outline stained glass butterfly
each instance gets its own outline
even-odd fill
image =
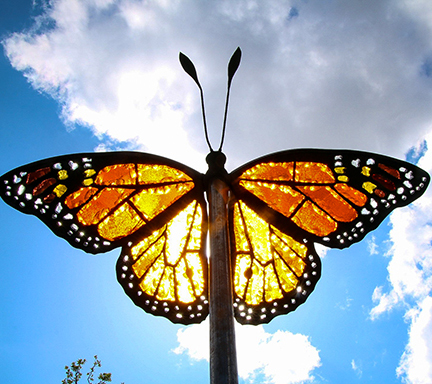
[[[208,266],[206,244],[208,225],[207,206],[205,198],[210,178],[222,178],[230,188],[229,223],[234,315],[240,323],[251,324],[267,323],[276,316],[295,310],[313,291],[321,273],[321,263],[314,247],[314,242],[333,248],[345,248],[363,239],[365,235],[376,228],[393,209],[407,205],[422,195],[429,182],[429,174],[414,165],[388,157],[366,152],[343,150],[298,149],[279,152],[256,159],[228,174],[224,169],[225,156],[221,153],[227,113],[226,107],[221,144],[218,150],[213,150],[208,139],[203,107],[204,126],[210,153],[208,157],[209,171],[204,175],[182,164],[163,157],[137,152],[93,153],[68,155],[43,160],[17,168],[2,176],[0,193],[5,202],[22,212],[37,216],[56,234],[83,251],[95,254],[121,247],[121,253],[117,263],[117,279],[135,304],[151,314],[163,316],[176,323],[189,324],[202,322],[208,314]],[[239,65],[241,53],[238,48],[231,59],[228,69],[227,106],[231,81]],[[199,86],[203,105],[202,90],[192,63],[181,53],[180,60],[183,67]]]

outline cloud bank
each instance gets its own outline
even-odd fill
[[[431,313],[432,291],[432,191],[429,187],[423,197],[408,207],[394,212],[390,218],[390,241],[391,247],[388,253],[390,260],[388,266],[388,276],[389,288],[386,293],[382,286],[375,288],[373,299],[376,304],[370,314],[372,319],[376,319],[382,314],[390,311],[396,307],[402,307],[406,309],[405,319],[410,325],[408,333],[409,340],[397,371],[398,375],[404,379],[407,383],[424,384],[432,381],[432,346],[430,342],[432,333],[432,318]],[[432,156],[431,149],[426,149],[419,161],[419,165],[430,173],[432,172]],[[426,148],[432,148],[432,135],[427,135],[426,140]]]
[[[197,66],[205,91],[212,141],[219,141],[226,81],[225,74],[228,58],[238,45],[243,49],[243,62],[234,84],[226,147],[234,164],[271,151],[301,146],[316,146],[367,149],[401,157],[409,145],[415,145],[430,128],[431,112],[429,107],[431,76],[430,23],[419,10],[419,2],[364,1],[360,2],[330,2],[273,1],[269,4],[254,0],[209,2],[202,4],[192,0],[147,2],[134,0],[57,0],[44,7],[30,30],[13,34],[3,41],[5,51],[13,66],[24,73],[35,88],[56,98],[63,107],[63,117],[66,123],[87,125],[97,135],[117,141],[131,141],[133,146],[164,155],[175,153],[178,159],[196,164],[199,153],[205,153],[197,89],[180,67],[177,58],[180,50],[190,56]],[[242,154],[235,150],[241,145]]]

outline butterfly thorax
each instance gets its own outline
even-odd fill
[[[206,171],[205,180],[206,186],[208,186],[210,181],[217,178],[227,182],[227,178],[228,174],[225,168],[226,156],[220,151],[212,151],[206,156],[206,161],[209,167],[207,173]]]

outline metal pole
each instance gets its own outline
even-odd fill
[[[211,182],[209,189],[210,247],[210,292],[209,299],[210,321],[210,384],[238,384],[238,379],[235,338],[233,310],[230,253],[228,237],[228,211],[227,207],[228,197],[228,186],[221,180],[215,177]]]

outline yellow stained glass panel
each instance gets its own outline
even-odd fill
[[[173,168],[169,166],[156,164],[137,164],[138,174],[138,184],[152,184],[169,183],[188,182],[193,180],[183,172],[177,169]]]
[[[235,238],[236,251],[242,253],[240,252],[245,252],[250,251],[250,249],[248,241],[246,237],[245,230],[245,228],[242,217],[238,209],[238,205],[235,208],[235,214],[233,218],[233,222]]]
[[[102,221],[98,226],[98,231],[101,236],[106,239],[111,241],[130,235],[144,225],[145,223],[137,214],[135,210],[127,203],[123,203],[120,207]]]
[[[162,238],[162,244],[164,240],[163,235],[166,227],[165,226],[160,229],[155,231],[149,236],[144,238],[137,244],[133,246],[130,250],[130,255],[134,261],[135,260],[140,259],[142,255],[149,251],[153,244],[161,240]]]
[[[149,220],[156,216],[193,188],[193,184],[191,181],[190,183],[169,185],[152,188],[148,188],[143,190],[131,198],[131,201],[138,210],[144,215],[147,220]]]
[[[245,291],[250,277],[248,274],[249,270],[251,274],[251,258],[249,255],[241,254],[237,254],[235,266],[234,277],[234,288],[236,293],[239,297],[244,298]]]
[[[61,184],[58,184],[53,190],[57,197],[61,197],[67,190],[67,187],[65,185]]]
[[[184,303],[190,303],[194,301],[204,293],[205,284],[204,267],[199,256],[203,251],[201,227],[203,213],[201,207],[197,202],[193,201],[167,224],[147,237],[131,248],[130,255],[134,261],[132,268],[137,277],[141,279],[140,288],[149,295],[154,296],[158,299],[171,301],[178,300]]]
[[[306,245],[295,240],[291,237],[283,233],[276,228],[272,227],[273,232],[271,239],[273,244],[277,244],[278,239],[285,245],[281,249],[282,252],[286,252],[290,250],[294,251],[299,257],[304,258],[306,257],[307,249]]]
[[[175,269],[175,278],[177,282],[177,294],[180,301],[186,303],[192,302],[195,298],[194,291],[190,278],[193,272],[188,268],[184,259],[181,259]]]
[[[64,180],[68,178],[68,174],[66,170],[59,170],[58,173],[58,179],[60,180]]]
[[[175,288],[174,275],[174,271],[173,267],[166,266],[160,282],[160,284],[157,290],[156,298],[160,300],[165,300],[174,301],[175,299],[174,286]]]
[[[285,291],[289,292],[297,287],[299,277],[303,274],[306,264],[307,246],[281,232],[271,225],[267,223],[244,203],[240,201],[234,205],[234,231],[235,241],[234,288],[235,294],[242,299],[249,305],[257,305],[263,301],[270,302],[282,298]],[[253,249],[245,246],[245,238],[249,239]]]
[[[264,269],[264,283],[265,301],[270,302],[283,297],[282,291],[281,291],[277,277],[274,269],[273,264],[267,264]]]
[[[269,239],[269,225],[263,220],[252,210],[243,203],[241,203],[241,209],[246,219],[244,227],[244,231],[248,234],[252,247],[252,252],[255,258],[261,263],[265,263],[271,260],[272,256]]]
[[[285,292],[289,292],[295,289],[297,285],[298,281],[298,279],[288,267],[286,263],[284,263],[280,257],[275,257],[275,266],[282,288]]]
[[[190,275],[187,276],[191,281],[195,296],[198,297],[203,294],[204,290],[204,275],[203,266],[199,257],[198,253],[193,253],[191,252],[186,254],[186,261],[189,269]],[[183,301],[187,303],[190,301]]]
[[[151,266],[148,271],[144,276],[144,278],[140,284],[140,286],[144,292],[151,296],[154,296],[159,285],[164,269],[165,265],[163,255],[160,255],[156,260]]]
[[[246,296],[246,303],[252,305],[257,305],[263,301],[264,289],[264,268],[260,264],[255,261],[253,261],[251,269],[252,269],[252,275],[250,279],[247,287]]]
[[[138,259],[133,265],[133,269],[137,277],[141,278],[144,274],[150,267],[155,260],[162,254],[163,250],[164,242],[164,238],[160,236],[160,231],[158,231],[151,236],[152,241],[145,244],[142,242],[135,247],[131,248],[131,253],[134,259]]]
[[[287,235],[280,233],[275,233],[272,237],[272,244],[274,245],[276,253],[281,256],[282,260],[288,265],[290,270],[294,273],[293,277],[297,282],[297,278],[301,276],[305,267],[305,261],[303,260],[306,256],[307,249],[305,245],[297,242]]]
[[[377,188],[377,185],[373,184],[375,183],[369,182],[364,182],[362,186],[365,190],[371,194],[372,194],[375,188]]]

